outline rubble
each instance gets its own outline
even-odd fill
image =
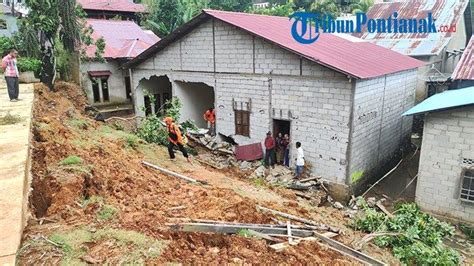
[[[336,201],[333,205],[334,208],[339,209],[344,209],[344,207],[341,203]]]

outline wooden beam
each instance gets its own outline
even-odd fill
[[[269,235],[258,232],[252,229],[248,229],[248,233],[253,236],[257,238],[263,239],[274,242],[281,242],[281,240],[277,238],[273,237]]]
[[[142,161],[142,165],[143,164],[150,167],[160,171],[168,175],[182,179],[192,183],[199,183],[209,185],[207,184],[210,184],[205,181],[197,180],[169,170],[158,166],[145,161]]]
[[[172,231],[193,232],[208,232],[230,234],[236,234],[243,230],[253,230],[263,234],[267,234],[287,236],[287,228],[268,227],[257,224],[253,225],[246,225],[220,224],[194,223],[182,223],[178,224],[173,224],[170,226]],[[314,234],[312,230],[293,229],[292,234],[296,236],[305,237],[311,236]]]
[[[265,212],[269,212],[276,215],[289,219],[296,221],[313,226],[317,230],[328,230],[329,228],[327,225],[321,224],[314,221],[303,218],[297,216],[274,210],[258,205],[257,206],[257,210],[263,211]]]
[[[394,218],[394,215],[387,210],[382,204],[381,202],[378,202],[377,201],[376,206],[390,218]]]

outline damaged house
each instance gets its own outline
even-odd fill
[[[86,48],[86,54],[89,60],[81,63],[81,82],[86,92],[89,103],[98,107],[105,107],[113,105],[115,109],[126,111],[128,109],[133,112],[131,97],[131,89],[129,72],[121,68],[122,64],[134,57],[148,48],[160,39],[150,31],[146,31],[142,29],[133,21],[107,20],[87,19],[86,24],[93,28],[92,38],[95,42],[102,37],[105,43],[105,49],[102,55],[104,61],[98,60],[96,53],[97,48],[94,44]]]
[[[400,115],[413,106],[417,69],[423,62],[367,42],[354,42],[329,34],[322,34],[316,43],[309,45],[302,45],[293,40],[290,31],[292,23],[288,18],[208,10],[204,10],[201,14],[166,37],[126,64],[131,70],[133,94],[136,115],[144,115],[142,106],[150,112],[156,112],[165,99],[175,96],[183,102],[182,120],[192,119],[201,127],[205,126],[202,116],[208,107],[215,106],[217,119],[216,126],[218,133],[232,138],[239,144],[259,143],[264,139],[267,131],[289,133],[291,137],[291,152],[294,158],[296,141],[301,141],[305,151],[305,159],[312,167],[313,174],[322,176],[336,186],[331,186],[342,195],[348,195],[349,188],[355,188],[372,176],[398,152],[401,145],[409,139],[413,119]],[[156,102],[151,104],[149,94],[153,94]]]

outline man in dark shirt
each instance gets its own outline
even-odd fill
[[[275,140],[272,136],[271,132],[269,131],[265,139],[265,150],[266,148],[265,157],[265,165],[267,168],[270,164],[273,168],[275,164]]]

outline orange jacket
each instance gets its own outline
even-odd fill
[[[179,126],[174,123],[169,124],[171,125],[167,125],[168,133],[168,140],[174,144],[176,145],[179,144],[184,144],[182,134],[179,128]]]
[[[215,110],[212,110],[212,112],[209,110],[207,110],[204,114],[204,120],[208,121],[213,124],[214,124],[216,119],[215,114]]]

